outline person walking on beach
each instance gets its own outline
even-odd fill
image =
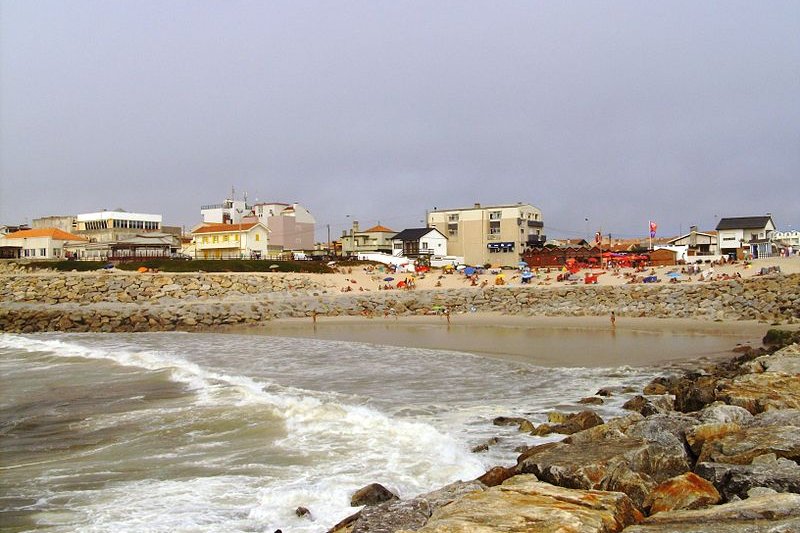
[[[615,328],[616,317],[614,311],[612,311],[610,317],[610,321],[612,329],[613,328]]]

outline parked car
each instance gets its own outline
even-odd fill
[[[192,258],[190,255],[181,253],[173,253],[175,254],[171,254],[170,259],[175,260],[191,260]]]

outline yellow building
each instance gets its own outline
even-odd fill
[[[543,233],[543,222],[541,210],[529,204],[520,203],[504,205],[483,206],[477,203],[471,208],[436,210],[428,213],[428,226],[436,229],[447,237],[447,251],[450,256],[463,257],[466,264],[475,265],[517,266],[523,252],[527,246],[544,244],[546,237]]]
[[[196,259],[231,259],[238,258],[253,259],[266,258],[269,254],[269,229],[260,222],[248,222],[239,224],[207,224],[196,229],[192,233],[195,255]]]

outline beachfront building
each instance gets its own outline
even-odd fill
[[[233,195],[229,198],[225,199],[224,203],[205,205],[201,206],[201,213],[203,224],[238,224],[244,218],[252,215],[252,207],[247,204],[246,198],[242,200],[236,200]]]
[[[421,258],[443,257],[448,255],[448,239],[438,230],[434,228],[413,228],[403,230],[392,238],[393,255],[411,258]]]
[[[734,258],[744,258],[746,253],[753,258],[772,257],[772,236],[776,228],[770,214],[763,216],[735,217],[721,218],[716,228],[719,253]]]
[[[716,255],[718,247],[717,236],[716,232],[698,232],[696,226],[690,226],[690,232],[684,235],[671,239],[667,241],[667,246],[672,247],[687,247],[687,256],[699,256]]]
[[[232,224],[206,224],[192,230],[195,258],[200,259],[237,259],[241,258],[254,259],[265,258],[271,254],[280,252],[280,247],[270,248],[269,241],[269,230],[263,223],[255,221]]]
[[[54,216],[47,216],[33,219],[30,226],[35,229],[50,228],[56,228],[68,233],[73,233],[76,229],[76,215],[56,215]]]
[[[393,246],[392,238],[399,233],[379,224],[363,231],[359,230],[359,221],[353,221],[351,229],[343,233],[340,239],[342,256],[355,256],[361,253],[381,253],[392,254]]]
[[[75,234],[85,238],[92,242],[113,242],[130,238],[145,232],[162,232],[162,216],[157,214],[132,213],[122,210],[104,211],[99,212],[79,214],[75,217]]]
[[[0,247],[3,251],[3,257],[38,259],[62,259],[66,257],[65,246],[73,242],[86,242],[85,238],[61,230],[57,228],[38,228],[24,230],[4,235],[0,239]]]
[[[314,249],[315,219],[308,209],[297,203],[290,204],[277,202],[258,203],[252,206],[251,215],[269,229],[270,234],[270,245],[286,250],[300,251],[302,250],[309,251]]]
[[[800,231],[796,230],[788,230],[786,231],[775,231],[772,235],[773,241],[783,247],[791,247],[794,252],[800,250]]]
[[[449,254],[463,257],[467,264],[474,265],[517,266],[522,253],[527,247],[544,245],[546,237],[543,233],[543,220],[541,210],[529,204],[522,203],[486,206],[476,203],[473,207],[467,208],[439,210],[435,208],[427,217],[428,226],[436,229],[448,238],[447,245]]]

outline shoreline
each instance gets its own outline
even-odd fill
[[[729,357],[736,348],[757,347],[770,326],[756,321],[722,321],[718,322],[662,318],[626,318],[618,320],[613,328],[608,317],[540,317],[503,315],[494,311],[451,315],[449,326],[445,316],[408,316],[381,318],[369,318],[357,316],[306,318],[277,319],[259,325],[231,326],[222,329],[221,333],[356,342],[369,344],[462,352],[480,356],[552,367],[648,366]]]

